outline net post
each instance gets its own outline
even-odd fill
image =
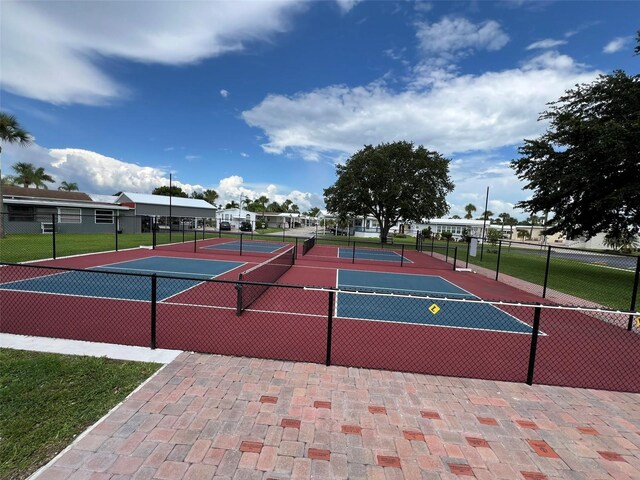
[[[529,385],[533,384],[534,371],[535,365],[535,360],[537,348],[537,343],[539,330],[539,326],[541,313],[541,306],[536,306],[534,312],[534,316],[533,327],[530,350],[528,370],[526,383]]]
[[[150,349],[156,349],[156,333],[157,311],[157,274],[153,273],[151,276],[151,336]]]
[[[157,226],[156,219],[152,218],[151,220],[152,240],[152,249],[156,250],[157,244]]]
[[[197,251],[197,237],[198,231],[197,227],[195,228],[194,229],[194,239],[193,244],[194,242],[194,248],[193,252],[196,253]],[[204,219],[203,217],[203,221],[204,223]]]
[[[333,314],[335,298],[335,292],[330,290],[329,294],[328,309],[328,314],[327,318],[328,322],[327,335],[327,340],[326,363],[325,361],[326,366],[331,366],[332,338],[332,334]]]
[[[458,246],[456,245],[454,248],[454,254],[453,267],[453,271],[456,271],[457,261]]]
[[[56,260],[56,214],[51,214],[52,220],[52,258]]]
[[[636,309],[637,295],[640,277],[640,255],[636,260],[636,267],[634,276],[634,280],[631,299],[630,312],[635,312]],[[627,330],[631,331],[633,324],[633,315],[629,315]]]
[[[298,238],[296,235],[295,240],[295,248],[296,254],[297,256],[298,244]]]
[[[352,252],[352,264],[355,264],[356,245],[356,244],[355,240],[353,243]]]
[[[496,271],[495,280],[498,281],[499,275],[499,271],[501,256],[501,254],[502,240],[499,240],[498,247],[498,253],[497,258]]]
[[[403,267],[404,253],[405,246],[403,243],[401,246],[401,253],[400,266]]]
[[[115,231],[115,249],[116,253],[119,249],[118,240],[118,216],[115,215],[116,212],[114,212],[113,219],[114,217]]]
[[[202,217],[202,223],[203,227],[202,232],[202,240],[205,240],[206,222],[204,217]]]
[[[239,253],[241,257],[243,253],[243,233],[240,233],[240,240]]]
[[[547,249],[547,254],[544,279],[543,288],[542,298],[546,298],[546,294],[548,282],[549,269],[550,265],[551,251],[552,246],[548,246]]]
[[[240,283],[236,283],[235,286],[237,293],[236,311],[236,315],[239,316],[242,314],[242,284]],[[239,276],[238,281],[242,283],[243,277],[242,272]]]
[[[185,241],[185,224],[183,219],[182,224],[182,243],[186,242]]]
[[[451,238],[447,237],[446,244],[446,248],[445,263],[448,263],[449,249],[449,245],[450,239]]]

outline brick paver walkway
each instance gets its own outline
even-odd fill
[[[39,475],[38,479],[236,479],[463,479],[640,479],[640,395],[455,378],[267,360],[183,353],[129,398]]]

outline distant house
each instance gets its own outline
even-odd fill
[[[54,226],[57,233],[99,233],[114,232],[121,229],[119,222],[121,215],[125,215],[130,211],[129,207],[109,203],[95,202],[87,193],[42,189],[26,188],[14,186],[2,186],[4,228],[5,234],[30,233],[52,233]]]
[[[179,197],[173,197],[158,195],[123,192],[114,200],[118,204],[130,208],[135,216],[155,219],[161,227],[169,228],[170,223],[173,230],[178,230],[184,226],[188,228],[198,228],[203,222],[216,216],[216,208],[204,200]],[[148,226],[142,225],[143,232]],[[171,223],[168,217],[172,218]]]

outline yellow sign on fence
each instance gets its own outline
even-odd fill
[[[433,314],[437,314],[440,310],[440,307],[434,303],[429,307],[429,311]]]

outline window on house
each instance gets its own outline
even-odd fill
[[[82,223],[81,212],[81,208],[58,208],[58,223]]]
[[[95,209],[95,224],[114,224],[114,212],[111,210],[103,210]]]
[[[8,205],[8,220],[20,222],[21,221],[30,222],[35,221],[35,208],[31,206],[12,205]]]

